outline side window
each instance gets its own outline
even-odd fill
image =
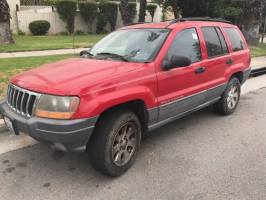
[[[223,34],[220,29],[221,28],[216,27],[216,30],[217,32],[221,43],[223,54],[225,54],[229,53],[227,45]]]
[[[226,54],[228,51],[224,38],[219,28],[215,27],[203,27],[201,29],[203,33],[207,48],[208,57],[210,58],[215,57]]]
[[[240,34],[239,33],[235,28],[224,28],[225,31],[229,37],[230,41],[231,41],[232,47],[234,52],[243,50],[245,47],[245,46]]]
[[[170,59],[173,55],[181,56],[185,56],[189,58],[190,58],[192,63],[200,61],[202,57],[201,56],[201,52],[199,40],[197,32],[195,28],[189,28],[191,29],[186,29],[178,33],[177,33],[176,37],[173,42],[173,43],[169,49],[168,52],[168,57],[169,61]]]

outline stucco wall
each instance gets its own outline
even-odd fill
[[[7,0],[8,3],[10,8],[11,20],[11,28],[13,32],[17,32],[18,26],[17,21],[16,10],[16,6],[17,4],[19,9],[20,5],[20,0]]]

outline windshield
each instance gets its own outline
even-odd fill
[[[125,61],[147,62],[153,60],[160,48],[169,32],[169,29],[128,29],[126,30],[122,30],[116,31],[110,34],[97,43],[89,52],[91,56],[97,58],[98,56],[102,58],[104,57],[109,58],[119,59]]]

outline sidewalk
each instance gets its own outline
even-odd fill
[[[79,48],[75,49],[65,49],[53,50],[35,51],[20,52],[4,53],[0,53],[0,58],[6,58],[23,57],[29,57],[42,56],[55,55],[72,54],[78,54],[83,50],[88,50],[88,48]]]

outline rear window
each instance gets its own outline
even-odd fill
[[[219,28],[217,27],[202,27],[201,29],[203,33],[207,48],[208,56],[210,58],[220,56],[225,54],[228,53],[228,49],[227,48],[226,43],[222,34]]]
[[[234,52],[243,50],[245,47],[244,43],[240,34],[235,28],[224,28],[224,29],[228,36],[231,42],[232,46]]]

